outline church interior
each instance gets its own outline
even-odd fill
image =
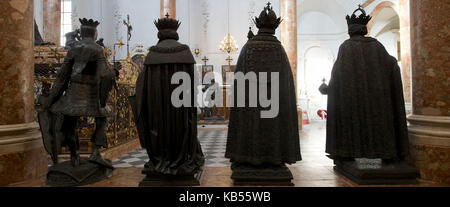
[[[74,31],[81,28],[80,18],[92,19],[99,22],[97,39],[104,48],[107,64],[121,67],[107,103],[114,115],[108,119],[106,128],[107,146],[100,149],[101,157],[111,161],[114,170],[108,178],[85,186],[96,187],[138,187],[145,176],[142,171],[149,158],[140,140],[129,99],[138,88],[136,83],[148,60],[147,54],[160,40],[154,21],[169,17],[181,21],[178,30],[179,42],[188,46],[195,61],[194,72],[200,78],[210,71],[223,94],[221,106],[209,106],[206,97],[209,85],[201,85],[197,109],[197,137],[204,155],[204,165],[199,187],[233,187],[231,160],[225,157],[230,113],[231,83],[225,77],[227,72],[234,72],[242,49],[249,39],[249,30],[257,35],[258,29],[254,19],[268,3],[262,0],[73,0],[10,0],[0,2],[0,97],[0,186],[21,187],[47,187],[46,175],[52,160],[44,145],[40,126],[38,122],[39,96],[49,91],[70,50],[70,43],[80,37]],[[339,57],[340,47],[349,37],[346,15],[351,15],[359,6],[373,18],[367,25],[368,35],[378,40],[390,55],[396,59],[400,70],[408,132],[410,157],[408,162],[417,169],[420,175],[416,182],[403,184],[381,183],[374,186],[436,187],[450,185],[450,52],[449,1],[395,0],[271,0],[269,5],[282,21],[274,35],[281,43],[289,61],[295,87],[299,139],[302,157],[301,161],[287,165],[292,175],[292,187],[361,187],[374,185],[358,183],[336,171],[334,161],[327,156],[326,149],[327,117],[327,97],[318,88],[331,80],[333,66]],[[77,127],[80,157],[87,159],[96,149],[90,138],[97,124],[93,117],[80,117]],[[71,151],[63,146],[57,158],[62,161],[71,159]],[[41,41],[36,43],[37,35]]]

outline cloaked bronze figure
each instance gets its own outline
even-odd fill
[[[235,73],[242,72],[243,74],[254,73],[258,74],[258,83],[267,84],[267,91],[270,92],[273,85],[271,81],[265,81],[259,78],[259,72],[266,72],[269,80],[272,72],[277,72],[279,76],[279,91],[275,91],[279,97],[279,114],[273,118],[261,118],[261,111],[266,111],[269,107],[250,107],[248,103],[250,99],[249,88],[249,80],[246,85],[245,102],[248,104],[244,107],[237,107],[237,97],[230,111],[230,118],[225,158],[230,158],[233,172],[232,177],[235,185],[291,185],[292,174],[284,164],[292,164],[301,160],[298,123],[295,88],[293,76],[287,55],[281,43],[274,35],[276,30],[281,22],[281,18],[278,19],[269,2],[259,16],[254,20],[259,32],[253,37],[251,30],[248,36],[249,40],[243,47],[238,60]],[[237,79],[234,83],[234,98],[237,96]]]
[[[350,38],[340,46],[338,56],[333,68],[329,86],[321,85],[320,92],[328,94],[326,152],[335,162],[337,170],[362,184],[377,184],[403,182],[414,179],[417,175],[416,170],[404,164],[409,156],[409,145],[401,76],[397,60],[389,54],[381,43],[372,37],[365,37],[368,33],[366,25],[371,19],[360,6],[352,15],[347,17]],[[357,12],[361,13],[358,17]]]
[[[111,113],[106,104],[118,72],[108,67],[103,47],[96,43],[98,21],[80,19],[81,27],[81,40],[73,44],[66,57],[49,94],[41,96],[39,102],[42,108],[38,114],[45,147],[54,161],[54,165],[49,168],[46,181],[51,185],[82,185],[94,182],[107,177],[113,168],[111,162],[103,159],[100,153],[101,147],[108,148],[106,134],[107,118]],[[80,159],[79,148],[79,142],[76,130],[78,120],[81,116],[95,118],[96,129],[91,138],[94,148],[92,153],[88,160]],[[70,162],[58,163],[58,156],[62,146],[67,146],[70,151]]]
[[[134,116],[142,147],[146,149],[150,159],[145,165],[143,173],[147,175],[141,182],[139,186],[159,186],[198,185],[204,162],[204,156],[199,142],[197,138],[197,109],[192,102],[190,107],[186,106],[176,107],[172,104],[171,97],[173,92],[181,84],[171,84],[172,76],[179,71],[189,75],[194,81],[194,67],[195,61],[189,47],[178,42],[179,37],[177,31],[180,21],[167,17],[154,22],[159,31],[158,35],[159,41],[156,46],[151,47],[144,63],[145,67],[138,77],[135,97],[130,98],[134,111]],[[194,101],[194,92],[182,96],[191,95],[191,100]],[[190,88],[194,90],[194,83],[190,82]]]

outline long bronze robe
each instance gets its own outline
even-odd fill
[[[268,34],[258,34],[248,41],[246,45],[243,47],[238,60],[235,72],[242,72],[246,74],[249,72],[265,72],[269,73],[274,72],[279,72],[279,113],[276,117],[267,119],[261,118],[261,110],[267,111],[269,108],[263,108],[258,104],[257,108],[248,107],[249,97],[248,89],[250,85],[246,84],[246,107],[241,108],[237,107],[231,107],[226,152],[226,157],[231,159],[232,162],[243,163],[255,165],[272,164],[278,165],[286,163],[291,164],[301,160],[298,123],[295,88],[294,81],[288,58],[284,49],[275,36]],[[271,77],[268,73],[267,90],[271,97]],[[237,90],[235,86],[234,93],[236,98]],[[233,106],[237,106],[237,100]]]
[[[188,73],[193,81],[194,67],[195,62],[188,46],[183,45],[172,39],[168,39],[159,42],[158,44],[150,49],[145,62],[145,67],[137,79],[135,103],[131,102],[135,107],[135,118],[141,144],[146,149],[150,159],[144,168],[152,172],[170,175],[193,174],[199,170],[204,164],[204,156],[202,152],[200,144],[197,138],[197,111],[196,106],[176,108],[171,104],[171,94],[179,85],[175,84],[171,84],[172,75],[177,72],[184,72]],[[191,89],[194,90],[194,85],[191,81]],[[191,93],[193,101],[194,93]]]
[[[355,36],[344,42],[340,47],[337,60],[334,65],[328,91],[328,110],[326,151],[332,159],[337,157],[346,158],[370,158],[397,159],[404,160],[409,154],[408,138],[401,75],[396,59],[390,56],[382,44],[375,39],[367,37]]]

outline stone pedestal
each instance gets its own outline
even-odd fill
[[[335,165],[334,170],[360,185],[385,185],[408,184],[416,184],[418,183],[417,179],[420,175],[418,170],[414,167],[410,166],[403,162],[389,163],[384,163],[379,159],[372,160],[366,159],[358,159],[354,161],[335,161],[336,167]]]
[[[231,167],[232,171],[231,177],[233,180],[235,186],[293,186],[292,180],[293,178],[292,174],[289,169],[289,168],[284,165],[279,166],[265,165],[257,166],[238,164],[240,163],[233,163]]]
[[[43,4],[44,10],[44,18],[43,20],[44,22],[43,29],[44,27],[43,36],[45,42],[51,42],[57,44],[55,45],[60,45],[61,31],[61,0],[44,0]]]
[[[200,186],[200,181],[203,175],[203,168],[199,169],[195,174],[181,175],[165,175],[158,173],[153,172],[149,170],[146,166],[142,172],[142,173],[146,175],[146,176],[139,184],[140,187],[172,187],[179,186],[177,187],[184,186]]]
[[[5,186],[9,184],[31,179],[35,179],[45,174],[48,165],[47,154],[44,149],[40,131],[37,123],[35,122],[26,124],[6,125],[0,125],[0,186]]]
[[[33,17],[34,5],[32,0],[25,0],[21,1],[0,1],[0,25],[2,25],[0,32],[0,133],[0,186],[4,186],[9,184],[39,177],[45,174],[47,166],[47,155],[44,150],[39,128],[34,118],[34,111],[33,82],[34,78],[33,31],[34,26]]]
[[[176,18],[176,0],[160,0],[160,16],[161,18],[165,18],[165,15],[168,13],[170,16],[170,18]]]
[[[448,24],[450,5],[447,1],[430,1],[410,0],[411,47],[412,73],[412,91],[413,115],[408,117],[411,152],[413,161],[420,171],[422,179],[434,181],[442,183],[450,183],[450,101],[449,97],[450,89],[448,47],[447,45],[450,40],[448,27],[442,26]]]
[[[297,0],[280,0],[281,13],[281,17],[283,21],[281,24],[281,42],[286,52],[289,59],[294,80],[296,94],[297,98],[299,96],[297,82],[297,38]],[[297,102],[298,110],[299,130],[303,129],[302,128],[302,111]]]
[[[56,164],[48,168],[47,178],[46,183],[50,186],[61,187],[65,187],[80,186],[92,184],[108,178],[112,176],[113,168],[103,166],[99,164],[90,162],[86,159],[81,159],[80,165],[76,167],[72,166],[70,161],[68,161]],[[106,161],[110,164],[109,160]]]

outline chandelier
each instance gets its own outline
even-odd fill
[[[238,50],[238,46],[236,43],[235,39],[230,35],[229,31],[229,0],[227,2],[227,11],[228,9],[227,15],[227,19],[228,19],[227,23],[227,27],[228,33],[221,42],[220,44],[220,48],[219,49],[223,52],[225,52],[229,54]],[[230,57],[227,59],[231,59],[231,57]]]
[[[236,42],[233,37],[229,34],[228,33],[222,41],[221,40],[220,46],[220,50],[229,54],[238,50],[238,46]]]

